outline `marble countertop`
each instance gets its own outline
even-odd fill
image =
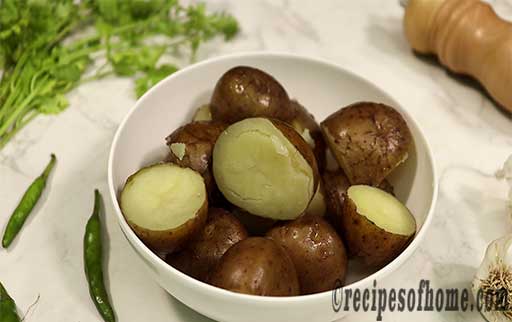
[[[432,61],[416,57],[409,48],[402,31],[402,9],[395,0],[322,1],[294,0],[266,0],[250,1],[216,0],[208,2],[211,9],[227,9],[241,21],[242,33],[231,43],[215,41],[200,49],[199,59],[235,52],[261,50],[283,51],[328,59],[372,81],[400,102],[420,123],[433,149],[440,179],[439,196],[434,221],[421,246],[408,262],[386,279],[380,286],[418,287],[419,279],[429,279],[434,288],[464,288],[469,286],[489,242],[511,231],[512,227],[506,206],[507,184],[494,179],[494,173],[512,152],[512,119],[503,113],[477,88],[460,79],[456,79]],[[111,78],[82,86],[70,94],[71,107],[57,117],[39,117],[11,141],[0,153],[0,222],[2,227],[24,191],[45,165],[52,151],[59,157],[57,168],[50,181],[50,185],[18,239],[8,251],[0,250],[0,277],[23,312],[40,296],[38,303],[30,311],[25,321],[54,322],[101,321],[89,297],[82,264],[82,243],[83,229],[92,207],[93,189],[97,187],[107,196],[107,161],[110,145],[117,126],[135,102],[131,80]],[[113,216],[106,216],[109,243],[108,274],[111,295],[120,321],[209,321],[173,299],[151,279],[124,239]],[[384,321],[482,321],[479,313],[433,312],[391,313],[384,313]],[[342,321],[375,321],[375,313],[352,314]],[[512,17],[512,2],[496,1],[496,7],[503,16]]]

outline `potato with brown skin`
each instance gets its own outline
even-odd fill
[[[267,234],[267,236],[286,249],[295,265],[301,287],[301,294],[312,294],[334,289],[339,282],[344,283],[347,270],[347,255],[342,241],[332,226],[321,217],[317,216],[306,215],[298,219],[273,228]]]
[[[284,249],[273,241],[267,238],[259,237],[250,237],[232,246],[222,257],[216,268],[210,277],[209,282],[212,285],[235,292],[263,296],[294,296],[300,294],[300,288],[296,270],[290,257]]]
[[[208,218],[206,224],[198,234],[191,239],[183,250],[177,253],[168,254],[166,258],[166,262],[175,268],[190,276],[202,281],[207,281],[208,275],[215,267],[224,253],[232,246],[242,240],[248,237],[246,229],[238,219],[226,210],[219,208],[210,208],[208,212]]]
[[[213,147],[218,137],[226,127],[224,123],[209,121],[197,121],[184,125],[177,129],[166,138],[166,142],[170,149],[170,153],[167,160],[180,166],[190,168],[198,172],[204,177],[211,203],[215,203],[222,198],[215,184],[211,170],[211,163]]]
[[[164,163],[150,166],[140,170],[128,178],[119,198],[121,210],[127,222],[140,239],[155,252],[172,252],[178,250],[193,236],[202,229],[207,219],[208,205],[206,190],[204,180],[198,173],[189,168],[183,168],[171,163]]]
[[[276,220],[290,220],[299,217],[308,207],[316,191],[319,178],[316,160],[310,147],[298,133],[289,125],[281,121],[262,118],[249,118],[230,125],[219,137],[213,151],[213,171],[216,183],[219,189],[230,203],[252,214]]]
[[[291,104],[296,112],[296,116],[290,123],[295,130],[300,134],[311,147],[315,155],[320,173],[322,173],[326,165],[326,145],[319,125],[316,121],[313,115],[309,113],[307,109],[296,100],[291,100]]]
[[[341,169],[334,171],[325,171],[322,177],[324,183],[326,210],[327,216],[336,229],[340,229],[342,224],[341,219],[343,215],[343,203],[345,198],[346,190],[350,187],[350,183],[347,177]],[[385,178],[378,187],[379,188],[393,195],[394,195],[393,186]]]
[[[212,119],[230,124],[246,118],[259,117],[273,118],[285,121],[291,121],[295,116],[295,110],[291,107],[289,97],[282,85],[274,78],[270,75],[258,69],[246,66],[239,66],[229,70],[223,74],[217,83],[213,92],[210,104]]]
[[[362,185],[356,185],[349,188],[343,203],[342,226],[347,247],[349,254],[361,258],[368,266],[381,267],[388,263],[399,255],[412,239],[416,231],[415,219],[406,207],[392,195],[378,188]]]
[[[393,108],[383,104],[367,102],[362,102],[353,104],[341,109],[328,117],[321,124],[322,131],[330,149],[352,184],[366,184],[376,186],[380,184],[388,174],[407,158],[412,139],[411,133],[403,117]]]

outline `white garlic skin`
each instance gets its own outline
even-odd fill
[[[512,234],[509,234],[501,238],[495,240],[489,244],[486,251],[482,262],[476,274],[472,284],[472,289],[475,302],[478,302],[477,296],[481,285],[481,281],[487,279],[491,269],[499,265],[504,264],[512,268]],[[499,312],[485,311],[485,304],[481,311],[482,315],[490,322],[508,322],[512,321],[511,319]]]

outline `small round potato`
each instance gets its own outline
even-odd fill
[[[171,163],[164,163],[150,166],[140,170],[128,178],[120,196],[120,204],[122,212],[127,222],[140,239],[155,252],[172,252],[179,249],[204,226],[207,217],[208,205],[204,180],[199,173],[188,168],[183,168]]]
[[[219,200],[220,195],[214,181],[211,171],[211,163],[213,147],[218,137],[226,127],[223,123],[208,121],[198,121],[184,125],[177,129],[166,138],[166,142],[170,149],[168,160],[169,161],[183,167],[187,167],[199,172],[204,178],[211,203]]]
[[[267,296],[292,296],[301,294],[296,270],[290,257],[283,248],[270,239],[259,237],[251,237],[241,241],[230,248],[222,257],[217,267],[212,274],[209,280],[210,284],[230,291],[254,295]]]
[[[351,184],[366,184],[376,186],[380,184],[388,174],[407,158],[412,139],[411,133],[403,117],[393,108],[383,104],[364,102],[359,102],[343,108],[331,115],[321,123],[322,131],[330,149],[347,176]]]
[[[210,104],[212,119],[230,124],[246,118],[257,117],[262,117],[279,119],[285,121],[289,121],[293,119],[295,115],[295,110],[291,107],[289,97],[285,90],[278,81],[268,74],[258,69],[245,66],[239,66],[229,70],[221,77],[217,83],[212,96]]]
[[[297,218],[304,213],[311,201],[316,191],[318,183],[318,170],[314,155],[310,147],[298,133],[289,125],[281,121],[262,118],[248,118],[231,125],[219,136],[213,152],[213,172],[217,186],[227,200],[233,204],[252,214],[277,220],[289,220]]]
[[[307,109],[296,100],[291,100],[291,105],[296,111],[296,116],[290,123],[295,130],[300,134],[311,147],[315,155],[320,173],[322,173],[326,165],[326,145],[319,125],[316,121],[313,115],[309,113]]]
[[[167,263],[186,274],[202,281],[206,281],[209,273],[213,270],[222,256],[231,246],[248,237],[248,233],[239,220],[226,210],[218,208],[210,208],[208,212],[208,218],[206,224],[203,228],[188,244],[183,250],[177,253],[168,254],[166,258]]]
[[[348,188],[343,204],[342,226],[347,247],[349,254],[361,258],[368,266],[381,267],[397,257],[412,239],[416,231],[416,225],[415,218],[403,204],[392,195],[378,188],[364,185],[356,185]]]
[[[344,245],[334,228],[321,217],[315,216],[307,215],[300,218],[280,226],[275,227],[268,232],[267,236],[286,249],[295,265],[301,287],[302,294],[311,294],[334,289],[339,282],[344,283],[347,267],[347,257]]]

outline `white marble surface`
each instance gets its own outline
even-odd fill
[[[298,0],[237,1],[233,0],[208,1],[211,8],[229,10],[241,21],[242,33],[233,42],[226,44],[216,41],[202,48],[198,58],[202,59],[223,54],[249,50],[273,50],[309,55],[331,60],[372,81],[398,100],[418,120],[433,148],[440,178],[439,199],[434,221],[421,247],[407,263],[379,286],[416,287],[422,277],[430,279],[434,287],[468,287],[488,242],[511,231],[511,223],[506,211],[507,185],[494,179],[493,174],[512,151],[512,123],[510,118],[498,110],[481,92],[453,78],[437,65],[415,57],[409,49],[402,32],[402,10],[395,0],[320,1]],[[58,155],[59,161],[47,191],[20,236],[9,251],[0,250],[0,278],[15,298],[23,313],[40,294],[39,301],[24,321],[52,322],[101,321],[88,295],[82,264],[82,239],[84,227],[92,207],[93,189],[97,187],[107,196],[106,180],[107,158],[111,140],[118,124],[134,103],[131,80],[111,78],[80,87],[70,95],[71,107],[57,117],[40,117],[19,134],[0,154],[0,225],[3,229],[9,215],[27,186],[40,173],[52,151]],[[150,279],[126,242],[114,220],[112,210],[107,205],[106,218],[109,242],[108,274],[111,294],[120,321],[208,321],[171,298]],[[384,313],[385,321],[482,321],[477,313],[442,312],[438,313],[415,312],[411,313]],[[375,321],[375,313],[360,313],[348,317],[344,321]],[[496,6],[504,16],[512,17],[512,2],[497,1]]]

